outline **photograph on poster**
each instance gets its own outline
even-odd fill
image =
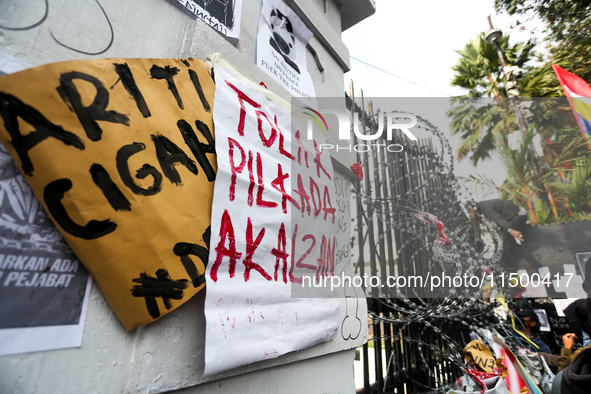
[[[0,355],[14,354],[81,346],[87,306],[92,280],[88,272],[82,265],[66,243],[47,215],[5,147],[0,143]]]
[[[270,76],[288,90],[294,97],[315,97],[315,92],[312,79],[307,69],[306,46],[312,37],[312,33],[294,11],[281,0],[264,0],[260,16],[257,38],[257,65]]]
[[[45,212],[16,164],[4,146],[0,144],[0,355],[16,354],[81,346],[92,279],[88,272],[79,261]],[[29,65],[0,51],[0,76],[28,69]]]
[[[239,39],[242,4],[242,0],[174,0],[197,18],[200,19],[227,38],[234,41]]]

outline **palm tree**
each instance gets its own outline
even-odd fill
[[[523,69],[523,76],[519,86],[522,97],[535,97],[535,104],[522,111],[527,116],[527,129],[524,134],[518,125],[514,107],[507,96],[505,78],[495,45],[487,43],[480,34],[458,52],[461,56],[454,68],[455,76],[451,85],[463,87],[469,91],[465,96],[452,98],[452,107],[447,114],[451,119],[450,126],[452,134],[460,134],[462,141],[457,151],[458,160],[469,158],[474,165],[491,156],[493,152],[498,153],[504,162],[507,172],[507,177],[501,186],[492,185],[500,192],[501,197],[529,207],[530,219],[535,223],[570,220],[571,216],[582,217],[589,214],[591,207],[591,160],[581,158],[588,155],[571,110],[555,80],[550,64],[534,67],[527,65],[534,55],[534,41],[510,45],[506,36],[498,41],[509,65],[517,65]],[[537,137],[543,146],[544,156],[536,158],[531,143]],[[521,146],[514,150],[509,149],[508,139],[510,135],[522,138]]]
[[[450,125],[452,134],[461,134],[462,142],[457,151],[457,159],[461,160],[469,156],[475,166],[479,161],[489,157],[496,147],[494,133],[507,134],[519,129],[505,89],[506,81],[496,46],[484,40],[484,35],[480,34],[468,43],[464,49],[457,51],[461,56],[453,68],[455,75],[451,84],[469,90],[463,98],[452,98],[452,108],[447,115],[452,118]],[[535,42],[531,40],[525,43],[510,44],[508,36],[502,36],[499,43],[508,63],[532,71],[525,66],[535,55],[534,50]],[[546,87],[545,81],[552,70],[549,66],[538,72],[528,72],[521,91],[532,97],[544,97],[555,93],[555,88]]]
[[[529,127],[519,148],[515,150],[509,148],[506,135],[495,132],[495,137],[498,143],[498,152],[507,172],[507,176],[502,185],[498,186],[489,179],[483,177],[479,178],[486,186],[496,189],[500,194],[502,198],[516,203],[521,206],[528,207],[530,219],[533,223],[542,224],[557,221],[569,220],[570,214],[566,205],[561,205],[558,218],[554,217],[551,206],[544,204],[540,198],[540,194],[552,191],[556,201],[566,201],[574,204],[576,213],[575,218],[585,215],[591,207],[591,161],[586,150],[586,144],[582,136],[578,136],[565,144],[559,154],[542,166],[538,175],[534,170],[533,163],[528,157],[529,146],[536,134],[533,127]],[[555,175],[559,172],[563,175],[564,183]]]
[[[561,86],[556,84],[556,77],[550,62],[542,66],[534,68],[527,68],[519,85],[519,89],[521,92],[521,96],[528,97],[560,97],[565,95]]]
[[[517,129],[514,112],[510,111],[508,100],[503,98],[494,99],[486,98],[456,98],[452,99],[453,108],[446,114],[451,117],[450,128],[453,135],[460,134],[462,140],[456,152],[458,161],[463,159],[471,154],[470,159],[475,167],[479,161],[489,158],[497,147],[495,132],[504,135]]]
[[[558,199],[565,202],[571,206],[562,208],[562,214],[566,216],[571,214],[575,220],[589,219],[591,211],[591,158],[587,157],[583,157],[573,163],[568,171],[563,171],[561,176],[550,183],[550,187],[552,187]]]
[[[484,32],[469,42],[463,50],[458,50],[460,57],[457,63],[452,68],[455,74],[450,85],[464,88],[468,90],[467,97],[499,97],[506,96],[504,75],[495,44],[484,41]],[[508,36],[500,37],[499,43],[508,63],[523,68],[535,55],[534,51],[535,41],[531,40],[525,43],[510,44]]]

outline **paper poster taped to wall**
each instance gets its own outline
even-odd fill
[[[0,355],[6,355],[81,346],[88,301],[92,280],[88,272],[80,263],[49,218],[5,147],[0,142]],[[0,52],[0,76],[28,69],[29,65]]]
[[[207,290],[205,303],[206,333],[205,374],[209,375],[305,348],[332,339],[339,326],[339,300],[323,298],[291,298],[291,283],[301,283],[303,274],[320,278],[334,274],[336,236],[334,174],[329,153],[318,149],[321,139],[308,140],[303,134],[291,135],[289,105],[252,83],[238,78],[215,63],[216,90],[214,108],[225,108],[214,113],[217,140],[218,168],[212,213],[211,252],[206,274]]]
[[[204,287],[204,265],[207,261],[211,204],[216,167],[211,106],[213,102],[214,84],[204,64],[198,60],[138,59],[103,59],[88,61],[74,61],[45,65],[0,78],[0,137],[51,218],[79,259],[91,273],[119,319],[128,330],[153,321],[179,306]]]
[[[0,51],[0,76],[1,76],[24,70],[30,68],[30,65],[19,60],[7,54]]]
[[[0,144],[0,314],[0,329],[54,325],[77,324],[79,320],[89,274],[80,263],[46,214],[13,160],[4,147]]]
[[[300,18],[281,0],[264,0],[259,22],[259,29],[257,37],[257,65],[275,80],[283,86],[293,95],[297,97],[315,97],[315,91],[311,76],[307,70],[306,46],[313,33],[308,29]]]
[[[175,0],[181,5],[185,7],[188,11],[206,23],[221,34],[233,40],[239,40],[242,3],[242,0]]]

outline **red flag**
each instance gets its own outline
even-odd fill
[[[590,150],[591,150],[591,145],[589,141],[591,137],[591,88],[588,83],[581,78],[571,73],[556,65],[552,65],[572,109],[578,124],[586,140]]]

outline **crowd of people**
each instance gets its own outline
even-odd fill
[[[541,326],[540,317],[528,299],[519,298],[506,304],[507,319],[503,322],[496,321],[496,333],[516,357],[518,367],[524,371],[524,381],[528,381],[530,388],[522,387],[521,392],[529,391],[533,394],[539,390],[545,394],[591,393],[591,300],[591,264],[586,264],[584,276],[583,290],[588,294],[588,298],[576,300],[566,307],[563,312],[571,332],[562,335],[562,347],[559,353],[555,351],[544,341],[540,331]],[[509,393],[508,385],[501,378],[506,379],[507,372],[498,360],[493,368],[482,368],[482,363],[474,362],[473,349],[488,350],[492,356],[493,351],[486,348],[486,339],[479,338],[480,343],[470,342],[464,350],[467,363],[466,373],[458,382],[458,389],[451,392]],[[508,201],[496,199],[477,203],[478,213],[495,222],[507,236],[507,241],[513,244],[520,244],[525,241],[522,232],[527,220],[527,212],[517,205]]]
[[[507,320],[497,323],[494,333],[498,341],[507,347],[517,360],[509,363],[505,360],[504,364],[521,369],[528,377],[521,376],[521,386],[515,386],[515,373],[513,373],[513,389],[520,388],[520,393],[567,394],[591,393],[591,316],[589,312],[591,305],[591,291],[588,291],[588,298],[574,301],[563,311],[571,332],[562,335],[563,346],[559,353],[552,351],[550,346],[544,342],[540,330],[541,326],[540,319],[530,302],[525,298],[507,304]],[[452,390],[451,393],[467,393],[478,392],[486,394],[507,394],[515,392],[507,388],[512,386],[504,381],[511,375],[501,361],[507,354],[493,356],[492,345],[489,350],[482,342],[487,343],[485,334],[479,340],[481,349],[490,353],[495,362],[483,363],[481,358],[470,356],[471,349],[475,348],[474,341],[467,345],[464,351],[468,363],[465,374],[458,382],[458,390]],[[591,264],[588,279],[585,283],[591,286]],[[496,366],[491,368],[483,368],[483,365]],[[480,333],[474,332],[474,337],[480,337]]]

